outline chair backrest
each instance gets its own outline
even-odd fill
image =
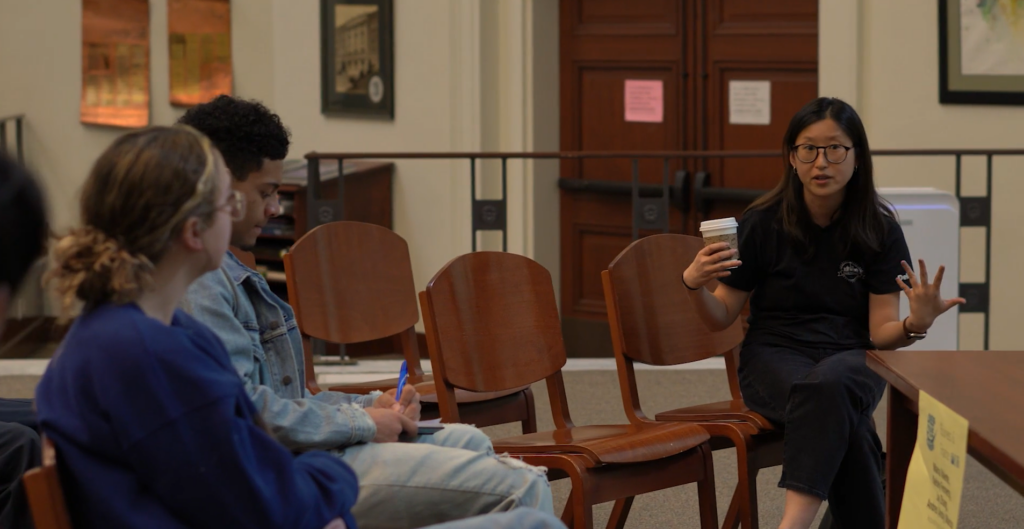
[[[617,321],[620,346],[625,357],[650,365],[676,365],[700,360],[731,351],[743,341],[742,324],[739,317],[728,329],[717,332],[709,330],[697,313],[681,280],[682,273],[703,247],[703,240],[696,237],[672,234],[660,234],[647,237],[634,242],[619,254],[608,266],[605,292],[610,318]]]
[[[56,465],[56,455],[54,446],[50,440],[43,435],[42,442],[42,466],[29,470],[22,478],[24,483],[34,523],[36,529],[71,529],[70,519],[67,510]]]
[[[476,252],[455,258],[447,264],[433,277],[420,297],[434,377],[442,410],[454,401],[454,387],[479,392],[508,390],[547,379],[556,426],[569,422],[561,373],[566,357],[557,307],[550,274],[544,267],[524,256],[501,252]]]
[[[301,237],[284,257],[289,297],[300,328],[307,335],[333,343],[348,344],[390,337],[414,327],[419,318],[410,254],[406,241],[391,230],[377,225],[348,221],[338,221],[318,226]]]

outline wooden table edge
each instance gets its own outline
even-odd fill
[[[1004,452],[996,447],[970,427],[970,422],[967,446],[969,454],[1019,494],[1024,495],[1024,464],[1015,462]],[[913,404],[913,411],[917,415],[920,390],[893,369],[878,355],[879,351],[869,350],[867,354],[867,364],[870,369],[878,374],[890,384],[890,391],[897,390]],[[1011,472],[1003,465],[995,463],[996,460],[1007,461],[1011,462],[1015,472]]]

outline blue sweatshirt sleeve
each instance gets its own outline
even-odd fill
[[[227,397],[177,416],[126,447],[127,456],[144,486],[149,487],[167,508],[191,527],[202,528],[245,527],[249,529],[274,528],[321,529],[340,515],[350,529],[356,526],[350,512],[358,496],[358,480],[351,468],[338,458],[324,452],[309,452],[295,457],[253,423],[245,407],[237,398]]]

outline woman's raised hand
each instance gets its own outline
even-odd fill
[[[919,258],[920,279],[907,262],[903,261],[901,263],[906,273],[907,283],[901,276],[896,279],[901,288],[908,298],[910,307],[910,313],[908,317],[907,326],[911,331],[926,332],[934,322],[936,318],[953,307],[967,301],[963,298],[942,299],[940,289],[945,271],[944,266],[940,266],[933,280],[930,281],[924,260]]]

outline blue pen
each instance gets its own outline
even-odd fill
[[[397,387],[396,396],[396,401],[400,402],[403,389],[406,384],[407,377],[408,375],[407,362],[403,361],[401,365]]]

